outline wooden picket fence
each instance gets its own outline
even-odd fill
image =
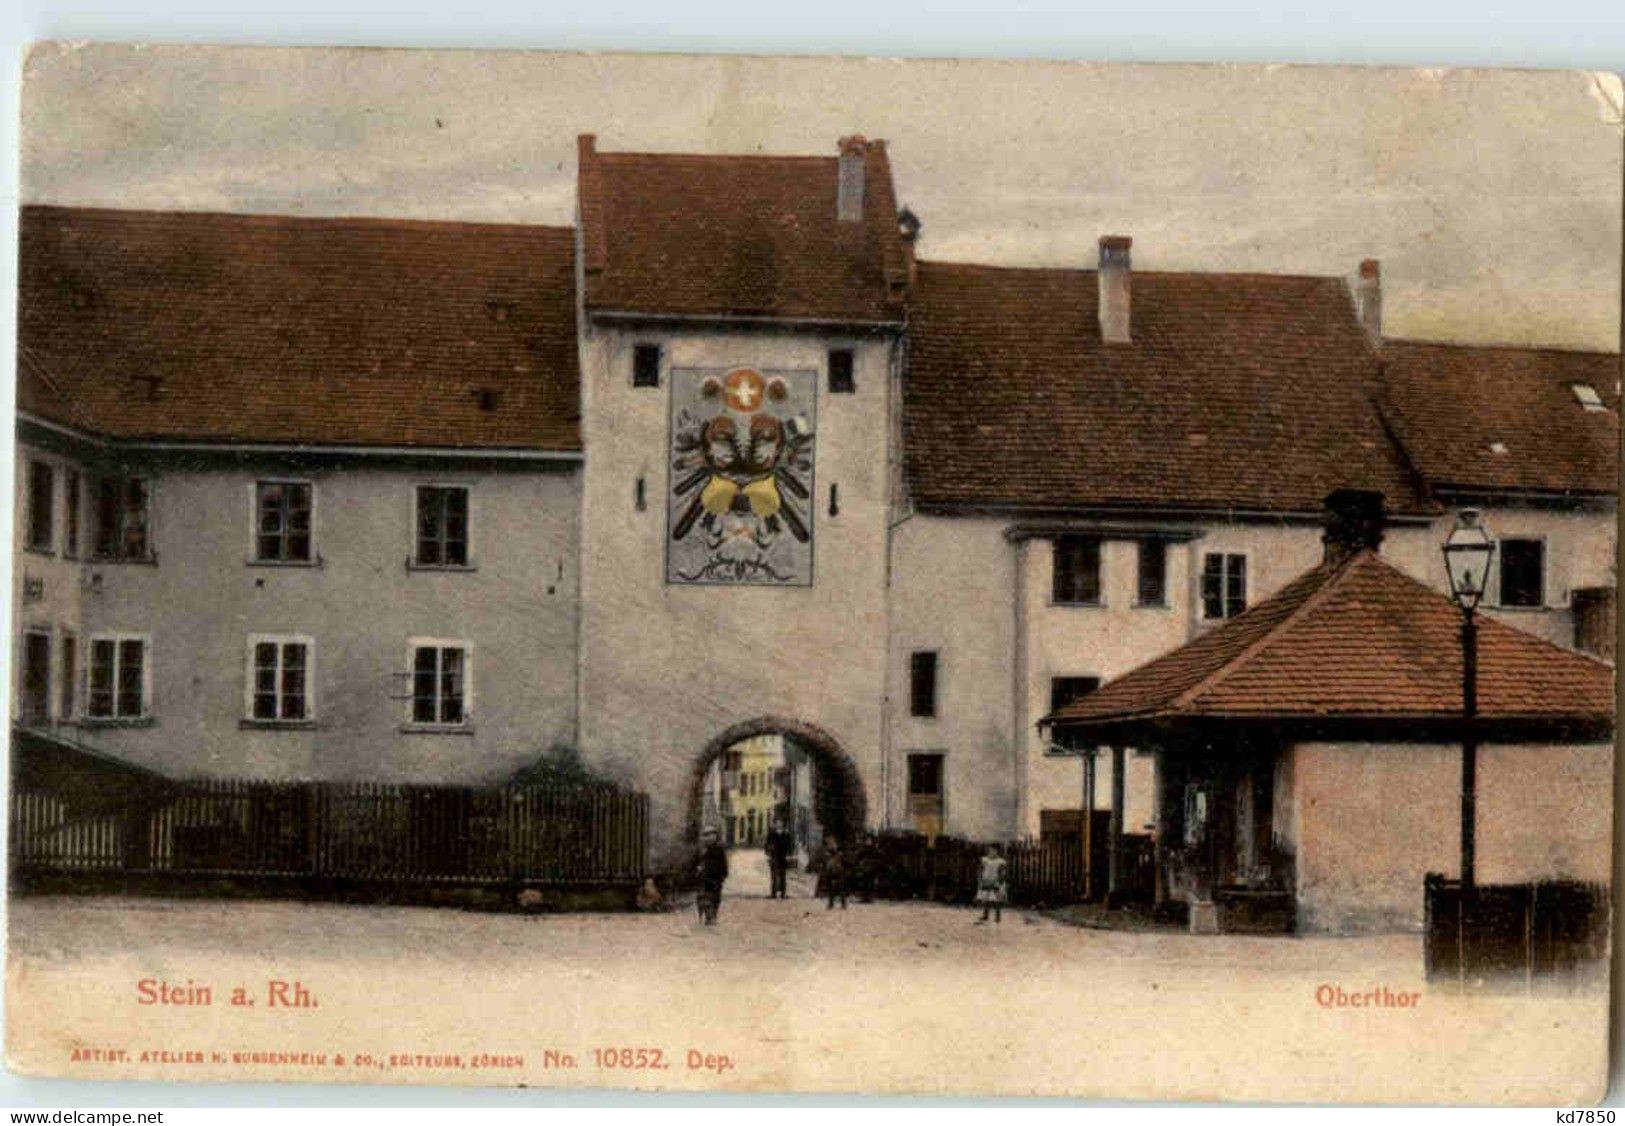
[[[1575,980],[1606,973],[1611,931],[1611,896],[1608,884],[1563,880],[1478,886],[1465,896],[1460,881],[1429,873],[1424,880],[1424,962],[1429,979],[1483,982]]]
[[[931,839],[909,832],[877,836],[873,843],[874,893],[882,898],[926,898],[946,902],[969,902],[975,895],[981,860],[988,847],[986,843],[941,836]],[[1075,838],[1026,838],[1003,844],[1010,901],[1023,906],[1054,906],[1082,901],[1084,888],[1082,843]]]
[[[327,879],[364,882],[497,884],[576,887],[636,884],[647,875],[648,797],[595,782],[477,788],[455,786],[209,779],[174,784],[157,793],[133,798],[119,809],[77,808],[71,798],[40,789],[14,787],[8,829],[13,870],[24,873],[121,872],[134,875]]]

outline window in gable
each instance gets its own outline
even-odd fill
[[[1597,390],[1591,384],[1575,383],[1570,385],[1575,398],[1586,412],[1601,412],[1606,411],[1607,407]]]

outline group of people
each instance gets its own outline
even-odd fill
[[[873,892],[874,863],[866,864],[866,860],[877,861],[861,848],[849,856],[835,837],[828,837],[815,861],[819,876],[814,895],[826,900],[826,909],[833,910],[838,902],[845,911],[854,883],[867,899]],[[723,886],[729,874],[727,851],[716,828],[707,828],[703,832],[695,873],[700,888],[695,902],[702,924],[712,925],[716,923]],[[990,845],[980,860],[974,904],[983,908],[979,923],[1002,921],[1002,907],[1008,900],[1008,865],[998,845]],[[794,838],[788,827],[776,821],[768,831],[764,844],[770,872],[770,898],[787,898],[788,868],[795,849]]]

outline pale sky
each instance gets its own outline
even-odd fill
[[[1092,267],[1100,233],[1133,235],[1136,268],[1348,275],[1364,256],[1382,259],[1389,335],[1611,349],[1619,348],[1622,160],[1622,90],[1616,77],[1564,72],[906,61],[808,58],[50,45],[36,49],[25,71],[22,181],[24,201],[106,206],[568,224],[573,219],[575,134],[597,132],[600,149],[834,154],[837,137],[854,132],[888,139],[899,198],[923,218],[922,254],[935,259]]]

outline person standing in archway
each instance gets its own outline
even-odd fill
[[[717,918],[723,886],[729,874],[726,850],[721,845],[719,832],[714,828],[707,828],[702,834],[702,845],[696,868],[696,873],[700,886],[697,905],[701,921],[706,925],[714,925]]]
[[[770,871],[770,898],[787,898],[787,872],[790,855],[794,848],[794,840],[782,817],[775,817],[765,839],[765,849]]]

